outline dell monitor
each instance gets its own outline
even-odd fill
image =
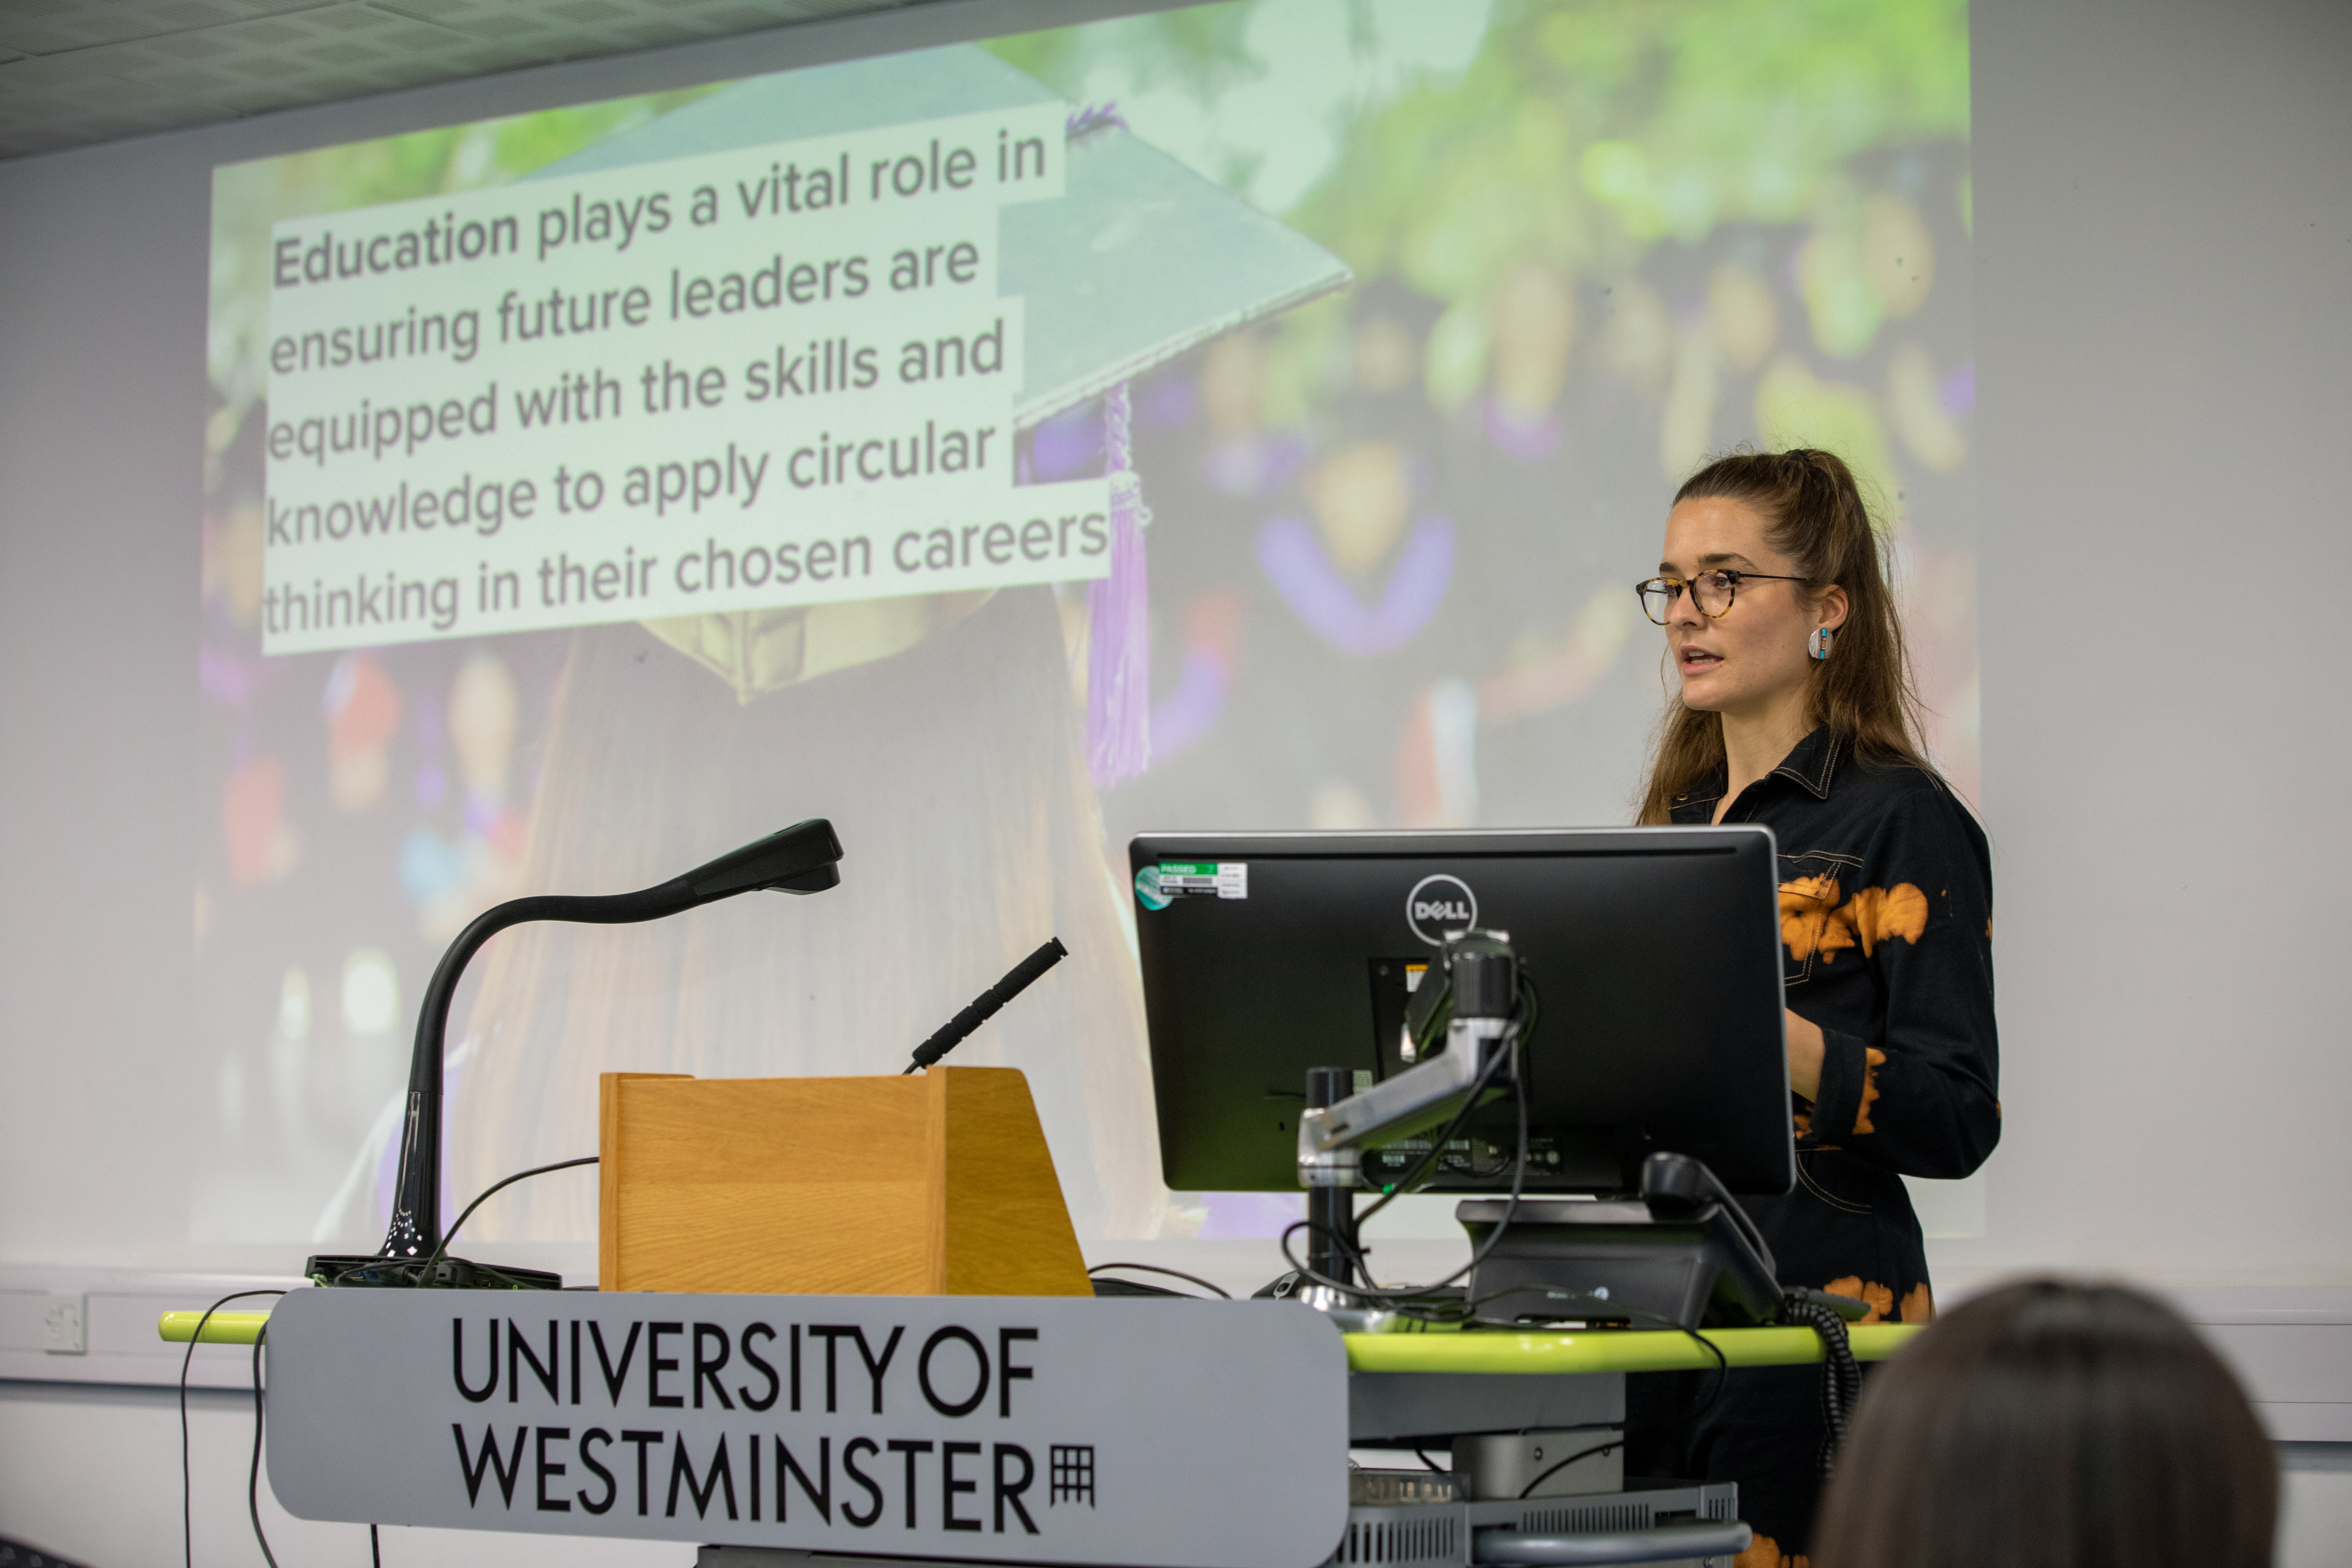
[[[1309,1068],[1348,1068],[1360,1089],[1406,1069],[1402,1042],[1408,998],[1436,959],[1446,932],[1475,927],[1505,933],[1539,998],[1540,1014],[1520,1056],[1528,1114],[1528,1194],[1631,1193],[1647,1155],[1663,1150],[1700,1159],[1737,1194],[1783,1194],[1796,1179],[1785,1049],[1775,840],[1762,826],[1555,830],[1143,834],[1130,843],[1130,867],[1164,1176],[1176,1191],[1297,1191],[1297,1123]],[[1506,1098],[1475,1110],[1437,1159],[1428,1189],[1463,1193],[1510,1190],[1517,1115]],[[1376,1189],[1403,1179],[1426,1152],[1434,1130],[1362,1153],[1362,1182]]]

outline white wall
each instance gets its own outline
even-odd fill
[[[1979,352],[1985,786],[1997,858],[1996,953],[2007,1117],[1991,1181],[1989,1237],[1945,1253],[1961,1269],[2045,1266],[2150,1273],[2176,1282],[2352,1283],[2352,1022],[2338,998],[2352,840],[2332,826],[2352,746],[2333,655],[2352,627],[2352,595],[2329,587],[2352,515],[2352,9],[2334,3],[1991,0],[1977,13],[1974,149]]]
[[[2336,565],[2349,537],[2344,458],[2352,438],[2352,9],[2317,0],[1980,0],[1974,21],[1986,807],[1996,848],[2007,1135],[1991,1168],[1988,1237],[1937,1246],[1937,1271],[1951,1285],[2020,1268],[2098,1268],[2256,1293],[2307,1285],[2293,1322],[2352,1324],[2352,1032],[2336,1000],[2352,844],[2329,820],[2352,744],[2334,668],[2352,602]],[[181,771],[191,742],[209,166],[320,142],[759,70],[870,48],[1046,24],[1115,6],[986,4],[888,17],[0,164],[0,1263],[287,1269],[290,1258],[189,1253],[173,1107],[207,1090],[174,1037],[187,967],[196,801]],[[169,1407],[142,1394],[102,1396],[0,1384],[0,1530],[110,1566],[177,1555]],[[208,1562],[243,1561],[235,1410],[206,1403],[201,1550]],[[2294,1478],[2293,1563],[2339,1561],[2352,1474],[2304,1452]],[[323,1532],[289,1560],[326,1560],[361,1548]],[[581,1560],[555,1545],[499,1560]]]

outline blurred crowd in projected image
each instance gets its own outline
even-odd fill
[[[1133,131],[1339,255],[1357,273],[1352,289],[1214,342],[1134,384],[1134,458],[1150,510],[1151,766],[1097,795],[1105,872],[1123,881],[1126,838],[1142,828],[1460,826],[1624,822],[1665,689],[1659,643],[1630,586],[1652,572],[1671,489],[1706,455],[1743,443],[1832,447],[1874,488],[1902,582],[1936,758],[1967,797],[1978,791],[1966,9],[1942,1],[1433,5],[1276,0],[1089,25],[991,46],[1076,104],[1114,104]],[[258,391],[216,365],[204,526],[203,736],[211,839],[194,891],[198,1033],[218,1051],[215,1156],[193,1218],[194,1240],[304,1240],[329,1209],[389,1179],[380,1150],[395,1113],[417,997],[440,950],[473,914],[517,889],[571,632],[263,659],[257,633],[262,536]],[[372,200],[511,178],[693,94],[401,139],[395,153],[301,168]],[[1098,404],[1068,410],[1024,437],[1019,470],[1038,482],[1102,471]],[[1178,1194],[1160,1228],[1215,1235],[1264,1227],[1243,1210]],[[1055,589],[1082,713],[1086,595]]]

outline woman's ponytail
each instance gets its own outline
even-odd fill
[[[1807,593],[1840,586],[1847,596],[1848,616],[1837,633],[1832,656],[1811,666],[1811,718],[1842,737],[1859,757],[1927,768],[1921,739],[1925,728],[1899,619],[1888,586],[1881,540],[1850,467],[1833,453],[1813,447],[1770,454],[1739,452],[1713,460],[1685,481],[1675,500],[1728,499],[1751,506],[1766,520],[1768,542],[1790,561]],[[1676,694],[1664,717],[1638,820],[1665,823],[1674,804],[1726,763],[1719,715],[1686,708]]]

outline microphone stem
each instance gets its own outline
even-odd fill
[[[842,847],[828,820],[813,817],[726,854],[677,878],[635,892],[600,896],[537,895],[499,903],[475,919],[442,955],[419,1008],[391,1223],[380,1258],[426,1258],[440,1246],[441,1115],[446,1020],[459,978],[472,957],[493,935],[515,924],[541,921],[597,924],[638,924],[759,889],[809,894],[837,885]]]
[[[680,911],[697,901],[685,878],[635,892],[605,896],[542,895],[512,900],[483,912],[463,931],[436,964],[420,1007],[408,1087],[392,1222],[379,1257],[425,1257],[440,1244],[441,1110],[447,1017],[457,984],[468,962],[493,935],[513,925],[538,921],[601,924],[636,923]]]
[[[932,1066],[1008,1003],[1068,953],[1059,938],[1050,938],[917,1048],[902,1077]]]

